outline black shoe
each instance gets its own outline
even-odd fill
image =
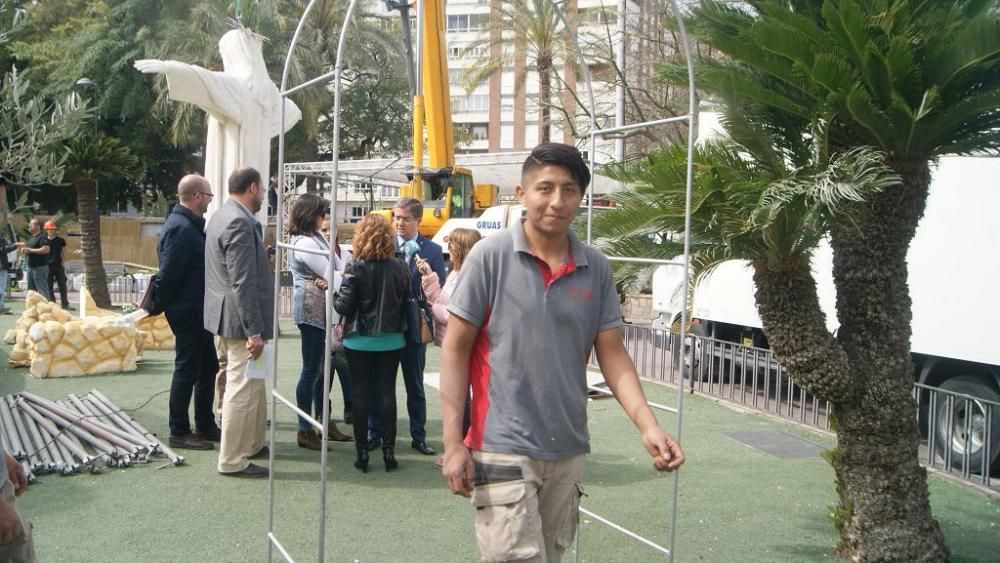
[[[354,465],[357,469],[361,470],[363,473],[367,473],[367,471],[369,460],[369,454],[367,449],[358,449],[357,452],[357,456]]]
[[[419,452],[424,455],[435,455],[436,451],[425,441],[412,440],[411,447]]]
[[[390,446],[382,447],[383,451],[383,458],[386,472],[389,472],[393,470],[398,468],[399,464],[394,455],[394,447]]]
[[[381,438],[376,438],[368,441],[364,448],[368,451],[372,451],[377,449],[382,446],[382,442]]]
[[[206,431],[199,430],[195,432],[194,431],[194,435],[206,441],[213,442],[221,442],[221,431],[218,427]]]
[[[213,446],[211,443],[192,433],[189,433],[181,435],[170,435],[168,442],[170,447],[174,448],[196,450],[212,450]]]
[[[252,460],[263,459],[269,459],[269,449],[267,445],[264,445],[259,451],[252,455],[247,458]]]
[[[269,474],[269,470],[265,467],[260,466],[250,463],[246,468],[241,471],[233,472],[219,472],[220,475],[229,477],[253,479],[260,479],[267,478]]]

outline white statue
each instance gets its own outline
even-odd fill
[[[143,73],[166,74],[169,98],[194,104],[209,113],[205,160],[205,175],[216,195],[210,205],[206,217],[219,208],[228,198],[227,183],[229,175],[236,169],[249,166],[258,170],[264,183],[270,178],[270,139],[279,134],[282,98],[268,74],[258,39],[249,29],[241,28],[226,33],[218,42],[224,68],[222,72],[210,71],[198,66],[181,62],[149,59],[135,61],[134,66]],[[291,100],[285,99],[285,132],[301,118],[301,111]],[[257,215],[262,224],[267,224],[267,207],[266,203]]]

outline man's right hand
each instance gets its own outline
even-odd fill
[[[471,455],[465,445],[448,445],[445,449],[442,472],[450,490],[454,493],[467,497],[471,496],[474,483],[474,468]]]
[[[252,336],[247,339],[246,348],[250,354],[250,358],[254,360],[260,356],[263,350],[264,344],[264,340],[259,336]]]
[[[171,67],[172,61],[166,61],[155,59],[143,59],[134,61],[134,67],[142,73],[151,74],[155,74],[166,73]]]
[[[0,544],[6,544],[14,540],[20,536],[22,532],[20,520],[13,506],[0,497]]]
[[[432,269],[427,261],[422,258],[418,256],[415,256],[414,259],[415,264],[418,271],[422,276],[426,276],[432,273]]]

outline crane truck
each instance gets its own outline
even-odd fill
[[[407,55],[407,73],[413,95],[413,168],[406,172],[408,182],[401,187],[401,197],[412,197],[422,201],[424,209],[419,228],[419,233],[432,238],[445,222],[454,217],[463,218],[476,217],[498,202],[499,186],[492,184],[475,184],[471,169],[456,165],[446,49],[445,0],[419,0],[418,19],[418,68],[416,73],[412,68],[412,48],[409,30],[409,4],[406,0],[387,2],[387,7],[401,12],[404,45]],[[426,130],[428,166],[424,167],[424,134]],[[375,212],[391,219],[391,210],[380,210]]]

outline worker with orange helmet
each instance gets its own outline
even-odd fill
[[[58,227],[57,223],[50,219],[44,225],[44,229],[46,233],[50,249],[49,258],[49,266],[48,283],[50,295],[52,295],[54,300],[56,283],[58,283],[60,300],[63,309],[70,309],[67,293],[67,278],[63,262],[63,251],[67,244],[64,238],[57,235]]]

